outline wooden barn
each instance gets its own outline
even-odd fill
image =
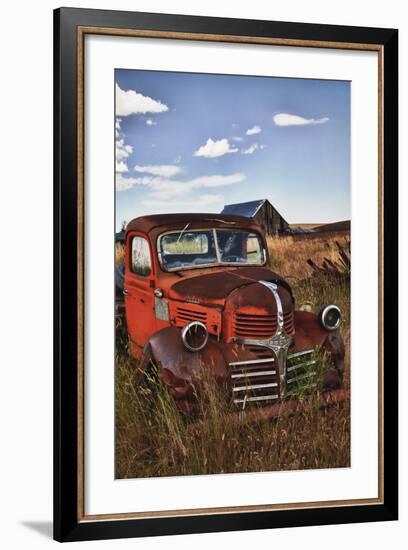
[[[125,240],[126,222],[122,222],[122,226],[120,231],[115,233],[115,257],[118,263],[124,259],[125,251]]]
[[[126,221],[122,221],[121,229],[120,231],[115,233],[115,243],[120,243],[123,247],[125,242],[126,228],[127,223]]]
[[[243,216],[255,219],[258,224],[262,226],[265,232],[266,236],[271,236],[282,235],[289,231],[289,224],[267,199],[262,199],[248,202],[226,205],[222,211],[223,214],[230,214]]]

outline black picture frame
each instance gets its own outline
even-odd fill
[[[398,172],[398,31],[394,29],[356,27],[144,13],[66,8],[59,8],[54,13],[54,317],[54,536],[57,541],[67,541],[274,528],[281,527],[396,520],[398,516],[398,374],[397,370],[398,330],[397,260],[398,238],[397,180]],[[78,92],[78,30],[81,26],[117,29],[132,29],[225,36],[258,37],[315,42],[377,45],[381,47],[383,58],[382,96],[383,130],[382,134],[383,212],[383,357],[386,361],[383,377],[383,495],[380,503],[249,512],[239,512],[133,519],[80,520],[79,481],[78,434],[78,388],[82,382],[76,369],[82,328],[78,323],[77,306],[82,291],[78,286],[78,202],[81,198],[78,189],[78,127],[77,122]]]

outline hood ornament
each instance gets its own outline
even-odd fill
[[[266,347],[273,350],[277,358],[280,383],[280,394],[281,398],[285,397],[287,392],[286,373],[286,363],[288,350],[292,342],[292,337],[285,334],[284,329],[284,319],[282,303],[278,291],[278,286],[274,283],[262,280],[258,282],[266,287],[273,293],[277,308],[277,328],[275,334],[269,338],[260,340],[256,339],[248,339],[246,338],[240,339],[240,343],[250,345]]]

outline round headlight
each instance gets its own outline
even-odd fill
[[[208,331],[206,326],[202,323],[197,321],[193,321],[188,324],[183,328],[181,332],[181,336],[184,346],[190,351],[197,352],[204,348],[208,340]]]
[[[323,328],[327,330],[335,330],[339,327],[341,319],[341,311],[338,306],[334,305],[329,305],[322,309],[319,315],[320,321]]]

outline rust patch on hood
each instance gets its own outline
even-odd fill
[[[169,297],[174,299],[189,300],[196,300],[203,304],[214,301],[225,300],[230,293],[239,288],[262,280],[274,282],[278,283],[286,288],[290,293],[290,287],[280,276],[269,269],[261,267],[244,267],[240,268],[229,268],[224,271],[219,271],[210,273],[196,277],[186,278],[175,283],[171,288],[169,292]]]
[[[243,313],[255,315],[277,315],[277,306],[276,301],[271,292],[265,285],[259,284],[251,284],[235,290],[234,290],[228,298],[226,304],[226,314],[232,313],[237,310]],[[292,297],[288,290],[279,283],[278,288],[279,295],[281,299],[284,312],[291,311],[292,307]]]

